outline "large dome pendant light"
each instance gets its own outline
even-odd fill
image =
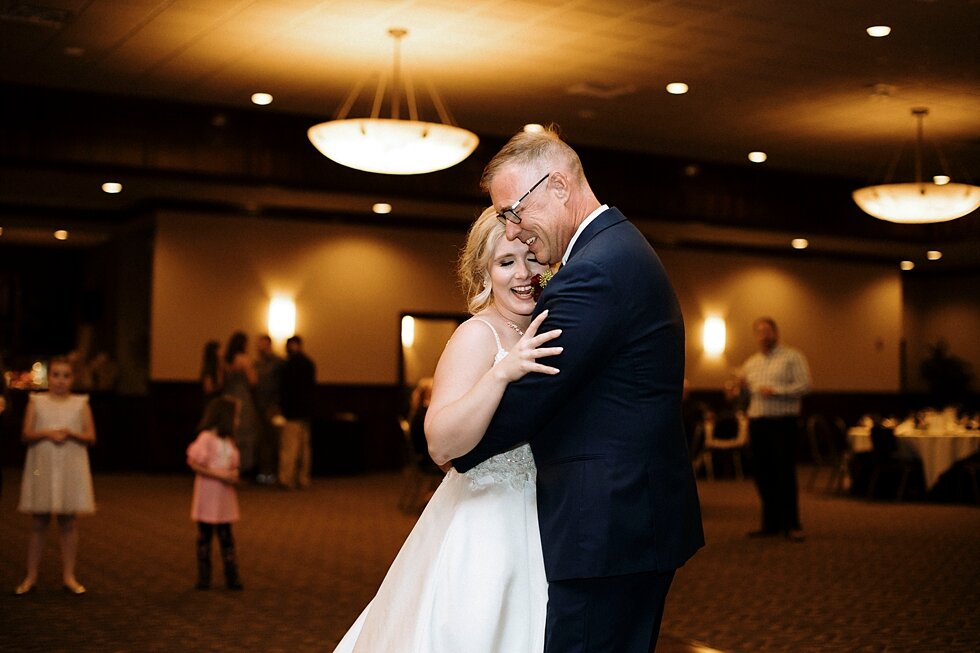
[[[917,136],[915,150],[915,181],[906,183],[889,183],[858,189],[852,193],[853,199],[863,211],[879,219],[902,224],[923,224],[950,221],[966,215],[980,207],[980,187],[971,184],[950,183],[948,173],[925,183],[922,178],[923,121],[928,112],[928,108],[912,108],[912,113],[917,121]]]
[[[346,118],[359,94],[363,84],[356,85],[334,120],[315,125],[308,130],[308,138],[322,154],[341,165],[368,172],[405,175],[426,173],[448,168],[459,163],[473,152],[480,140],[474,133],[456,126],[433,86],[429,85],[429,94],[441,121],[437,123],[420,120],[413,86],[410,79],[402,75],[400,57],[400,41],[407,33],[406,29],[392,28],[387,33],[394,38],[394,58],[391,79],[391,118],[379,118],[385,94],[387,78],[383,75],[378,83],[370,118]],[[403,89],[409,114],[409,120],[400,119],[401,99]]]

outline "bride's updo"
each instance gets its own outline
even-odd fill
[[[475,314],[489,306],[493,302],[489,271],[489,266],[494,251],[500,239],[505,233],[505,228],[498,219],[496,209],[491,206],[483,211],[470,228],[465,245],[460,255],[457,274],[460,286],[467,301],[469,313]]]

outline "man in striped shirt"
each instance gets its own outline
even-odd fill
[[[748,416],[750,421],[749,432],[754,474],[762,506],[761,530],[749,532],[749,537],[783,536],[793,541],[803,541],[804,537],[799,517],[796,463],[801,397],[810,390],[811,380],[807,360],[798,350],[779,344],[778,326],[771,317],[759,317],[752,325],[759,350],[744,363],[739,372],[741,387],[748,390],[750,397]]]

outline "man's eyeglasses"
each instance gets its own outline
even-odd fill
[[[519,205],[544,181],[549,178],[551,173],[549,172],[534,184],[529,190],[510,206],[497,213],[498,220],[505,225],[507,221],[517,224],[521,224],[521,219],[516,211]]]

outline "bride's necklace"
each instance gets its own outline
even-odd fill
[[[524,330],[523,330],[513,322],[504,317],[496,307],[493,307],[493,310],[504,320],[507,325],[515,331],[521,336],[525,336]]]

